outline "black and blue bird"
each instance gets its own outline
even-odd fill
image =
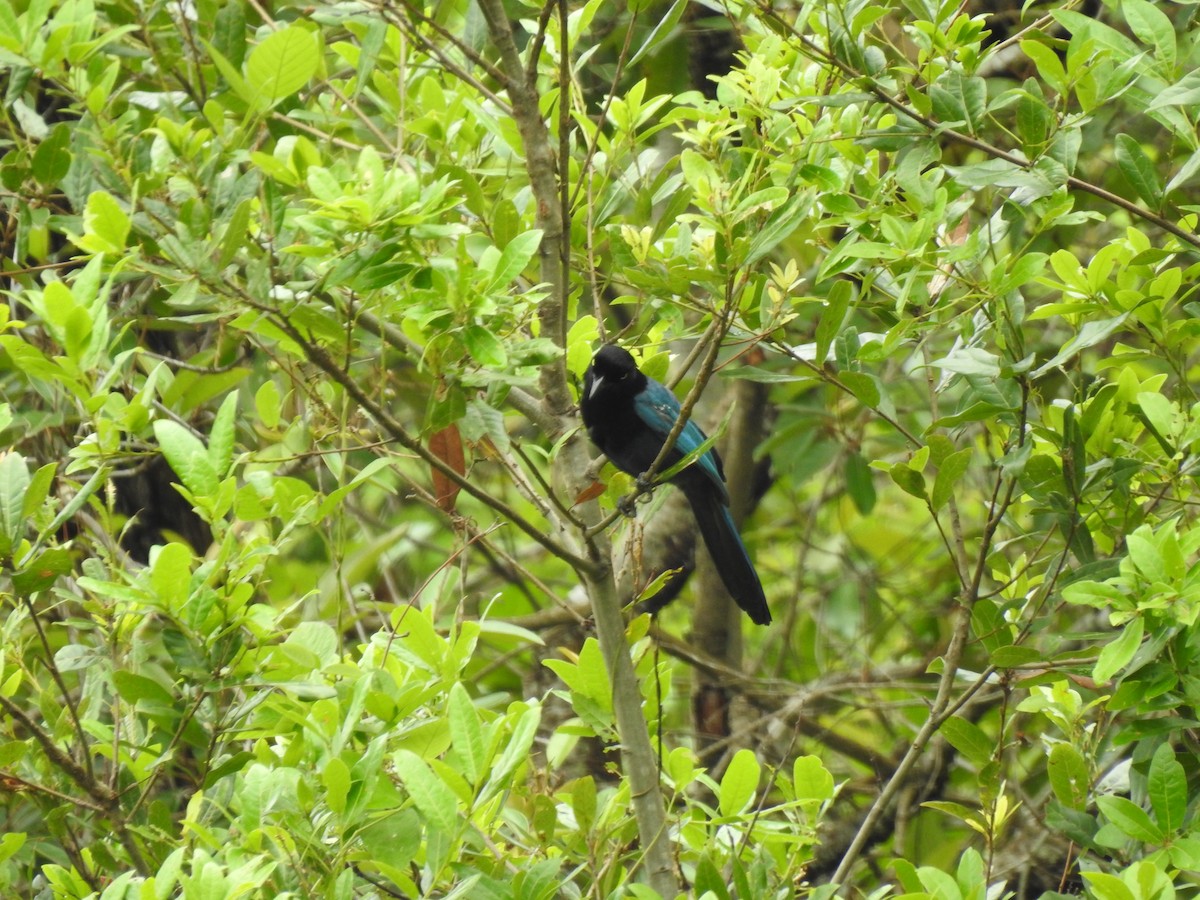
[[[630,352],[612,343],[599,348],[585,374],[580,411],[590,439],[619,470],[637,476],[648,471],[661,450],[681,411],[680,403],[668,388],[641,372]],[[670,480],[683,491],[696,519],[700,533],[717,570],[731,596],[756,624],[770,624],[771,618],[762,586],[730,513],[728,492],[719,455],[712,447]],[[700,447],[707,437],[693,421],[686,422],[662,468],[666,470]]]

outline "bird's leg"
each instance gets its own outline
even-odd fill
[[[636,513],[635,507],[638,500],[644,495],[649,494],[658,483],[646,473],[642,471],[635,479],[637,491],[627,496],[621,497],[617,502],[618,510],[624,515],[630,518],[635,517]]]
[[[637,495],[631,494],[620,497],[617,501],[617,508],[620,513],[626,517],[631,518],[636,517],[636,501]]]

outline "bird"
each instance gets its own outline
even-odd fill
[[[668,388],[640,371],[632,355],[618,344],[604,344],[595,354],[585,374],[579,409],[589,438],[618,469],[636,477],[649,471],[681,413],[680,403]],[[709,449],[669,480],[682,490],[691,508],[700,533],[722,581],[736,603],[758,625],[770,624],[771,617],[760,581],[730,513],[728,492],[720,457],[714,447]],[[669,469],[703,444],[707,436],[690,419],[684,426],[662,468]]]

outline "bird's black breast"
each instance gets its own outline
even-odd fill
[[[630,398],[619,398],[620,402],[607,402],[597,399],[583,405],[581,412],[590,438],[618,469],[635,476],[647,471],[653,463],[662,447],[663,437],[653,432],[639,416]],[[669,466],[682,457],[677,451],[673,451],[668,462]]]

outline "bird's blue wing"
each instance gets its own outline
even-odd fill
[[[676,397],[662,384],[649,378],[646,388],[635,397],[634,406],[639,418],[663,440],[668,436],[679,416],[681,407]],[[690,454],[703,444],[707,437],[694,421],[689,420],[680,433],[674,448],[683,456]],[[715,451],[710,448],[694,463],[724,495],[726,490]]]

